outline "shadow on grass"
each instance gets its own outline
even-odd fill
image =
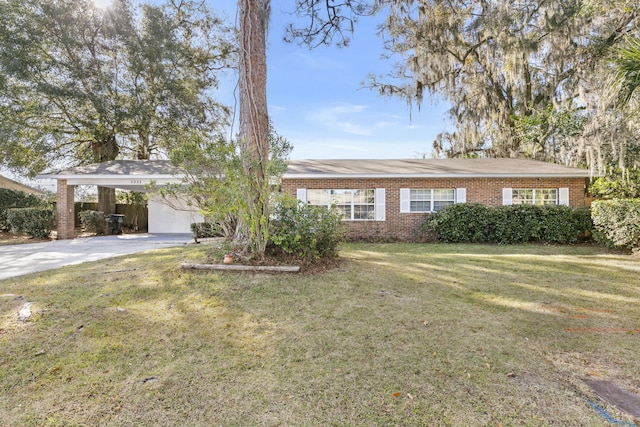
[[[342,263],[334,270],[310,276],[185,272],[179,269],[180,262],[199,262],[209,255],[203,247],[169,249],[67,268],[0,283],[0,292],[14,297],[0,297],[0,359],[12,369],[0,371],[1,411],[10,425],[71,425],[75,424],[142,425],[267,425],[363,425],[594,425],[600,421],[576,391],[576,385],[553,363],[557,354],[576,354],[583,360],[626,360],[614,379],[639,378],[636,336],[625,332],[640,321],[639,292],[635,281],[640,260],[590,247],[447,245],[357,245],[345,245]],[[17,322],[15,312],[25,300],[33,303],[33,318],[25,323]]]

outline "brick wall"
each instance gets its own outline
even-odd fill
[[[67,185],[67,180],[57,180],[57,187],[56,219],[57,223],[57,239],[74,239],[74,208],[75,186],[71,185]]]
[[[386,188],[386,221],[365,220],[345,221],[347,228],[347,237],[351,239],[384,240],[398,240],[419,241],[424,237],[419,228],[427,213],[400,213],[400,188],[467,188],[467,203],[480,203],[492,206],[502,206],[502,188],[569,188],[569,206],[576,207],[588,205],[587,183],[584,178],[443,178],[434,179],[412,178],[364,179],[283,179],[282,191],[295,197],[298,188],[313,189],[365,189]]]

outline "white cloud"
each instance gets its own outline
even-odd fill
[[[398,122],[395,116],[388,115],[383,113],[372,112],[369,106],[357,104],[341,103],[319,109],[313,112],[308,115],[308,120],[319,124],[333,131],[362,136],[372,136],[382,129],[398,126]]]
[[[269,112],[269,114],[273,116],[280,114],[286,111],[287,109],[286,107],[277,105],[270,105],[268,106]]]
[[[340,132],[356,135],[367,136],[371,135],[371,129],[359,125],[352,120],[365,110],[367,106],[350,104],[340,104],[335,106],[326,107],[311,113],[309,116],[310,121],[319,123],[324,127]]]
[[[423,153],[429,154],[431,150],[430,144],[420,139],[388,139],[366,138],[366,140],[359,139],[322,136],[306,135],[289,135],[294,148],[291,159],[366,159],[421,158]]]

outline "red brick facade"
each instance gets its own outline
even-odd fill
[[[588,205],[587,182],[586,178],[388,178],[366,179],[307,179],[285,178],[282,185],[282,191],[294,197],[297,195],[297,189],[369,189],[384,188],[386,193],[385,202],[385,221],[363,220],[347,221],[347,237],[351,239],[382,240],[421,240],[423,235],[420,230],[420,226],[427,213],[400,213],[400,188],[416,189],[466,188],[466,203],[481,203],[490,206],[502,206],[502,188],[523,188],[527,189],[562,188],[569,188],[569,206],[576,207]]]
[[[74,206],[75,186],[71,185],[67,185],[67,180],[62,179],[57,181],[57,201],[56,206],[57,228],[57,239],[72,239],[75,235],[75,215]]]

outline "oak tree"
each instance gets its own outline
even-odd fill
[[[97,8],[91,0],[2,0],[0,4],[0,88],[0,136],[2,140],[0,153],[3,163],[13,169],[33,175],[48,167],[106,161],[121,158],[146,159],[167,151],[188,133],[198,132],[207,134],[226,119],[226,109],[215,102],[210,91],[218,85],[216,70],[226,65],[235,50],[231,34],[221,20],[211,15],[200,2],[188,0],[172,0],[163,5],[134,5],[128,0],[117,0],[106,10]],[[105,211],[109,211],[115,200],[113,189],[99,188],[99,199]]]

